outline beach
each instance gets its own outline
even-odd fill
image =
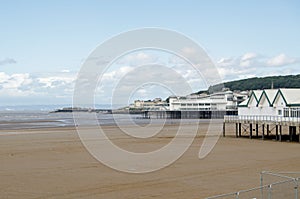
[[[32,129],[0,130],[0,178],[1,198],[203,198],[218,194],[227,193],[259,186],[260,171],[298,171],[300,161],[298,152],[300,147],[300,143],[277,142],[243,138],[234,138],[233,136],[221,137],[211,153],[203,159],[199,160],[198,155],[208,124],[201,123],[197,136],[189,149],[175,162],[169,166],[158,171],[144,174],[133,174],[116,171],[99,162],[89,154],[82,144],[74,127],[63,127]],[[176,125],[165,125],[161,134],[142,141],[123,135],[118,126],[104,126],[106,132],[111,132],[111,140],[120,147],[137,152],[150,151],[163,146],[171,140],[176,130]]]

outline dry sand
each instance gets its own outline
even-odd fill
[[[53,128],[32,130],[4,131],[0,132],[0,164],[0,185],[1,193],[0,198],[174,198],[203,198],[217,194],[227,193],[259,186],[259,173],[264,170],[279,171],[299,171],[300,161],[299,155],[300,143],[294,143],[254,140],[243,138],[221,137],[212,152],[205,158],[201,160],[198,157],[199,149],[203,140],[203,136],[208,124],[201,124],[198,135],[189,149],[178,161],[163,169],[155,172],[144,174],[130,174],[116,171],[103,165],[91,156],[83,146],[74,128]],[[105,127],[106,132],[113,134],[112,141],[122,147],[137,152],[149,151],[159,148],[169,142],[176,131],[176,125],[166,125],[161,134],[153,138],[142,141],[130,138],[121,134],[117,127]]]

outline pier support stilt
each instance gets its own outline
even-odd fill
[[[259,129],[259,125],[257,123],[256,125],[256,136],[258,139],[259,134],[258,136],[259,131],[258,133]]]
[[[252,139],[252,134],[253,130],[252,123],[250,123],[250,139]]]
[[[278,141],[278,126],[277,124],[275,128],[277,129],[275,129],[276,133],[276,137],[275,140]]]
[[[262,140],[264,140],[265,132],[265,126],[266,125],[262,124]]]
[[[279,125],[279,140],[281,143],[282,139],[282,125]]]
[[[238,137],[238,123],[236,123],[236,137]]]
[[[299,125],[298,137],[298,141],[300,144],[300,127]]]

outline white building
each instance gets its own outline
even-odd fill
[[[191,95],[184,97],[170,96],[169,101],[170,110],[173,111],[177,110],[184,111],[215,111],[213,110],[220,111],[232,111],[237,110],[237,106],[238,102],[245,100],[248,96],[248,92],[234,93],[231,91],[223,91],[225,92],[220,92],[209,95],[202,94],[200,95]]]
[[[260,90],[252,91],[249,98],[241,103],[238,107],[238,115],[261,116],[272,116],[295,117],[300,117],[300,89],[268,89],[264,90]]]
[[[166,101],[164,101],[160,98],[156,98],[152,100],[136,100],[133,102],[135,103],[130,106],[131,109],[135,109],[152,110],[166,110],[168,109],[168,105]]]

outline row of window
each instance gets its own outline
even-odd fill
[[[283,115],[285,117],[300,117],[300,108],[284,108]]]
[[[180,108],[180,110],[185,110],[196,111],[209,110],[215,110],[217,109],[203,108]]]
[[[189,103],[185,104],[187,103],[182,103],[181,106],[197,106],[195,107],[200,106],[216,106],[217,104],[203,103],[195,103],[191,104],[193,103]]]

